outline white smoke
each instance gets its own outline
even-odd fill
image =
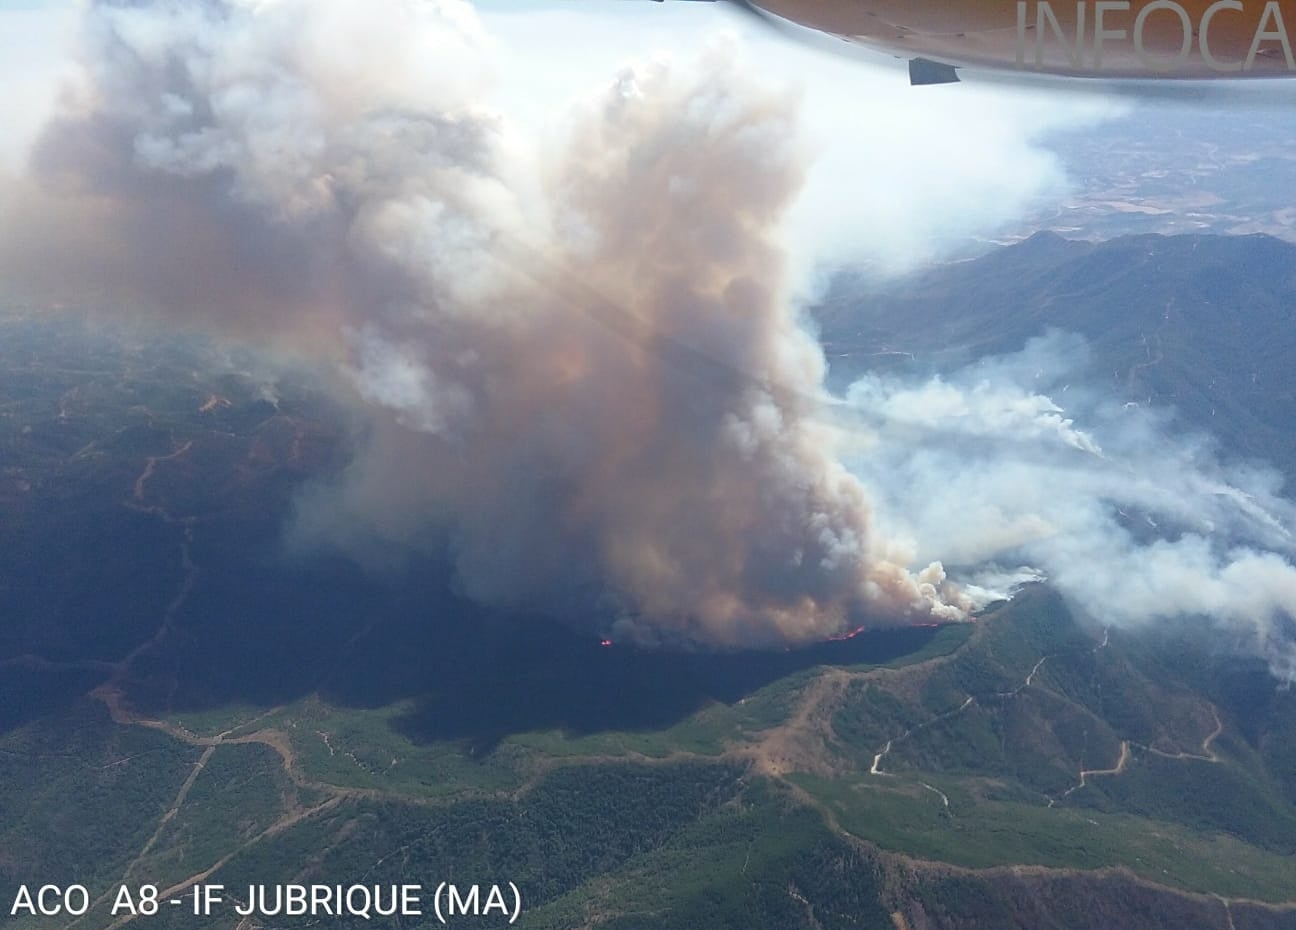
[[[1296,507],[1280,494],[1281,476],[1261,467],[1225,464],[1208,438],[1188,430],[1167,415],[1084,392],[1086,348],[1078,337],[1056,333],[1032,341],[1016,356],[985,360],[962,371],[919,382],[868,376],[851,387],[848,397],[873,428],[867,451],[848,462],[874,492],[878,523],[890,535],[915,539],[917,558],[938,551],[957,577],[968,579],[967,594],[979,597],[1004,593],[1035,574],[1050,579],[1072,602],[1101,623],[1129,626],[1186,616],[1207,618],[1268,659],[1276,674],[1291,679],[1296,647],[1282,628],[1296,613],[1296,568],[1291,563]]]
[[[337,543],[361,554],[426,538],[430,526],[449,539],[461,584],[474,598],[618,624],[626,636],[733,644],[815,639],[853,624],[961,617],[980,599],[1040,569],[1094,615],[1126,624],[1198,611],[1247,634],[1279,670],[1291,668],[1276,622],[1291,609],[1290,510],[1266,475],[1223,470],[1200,443],[1166,440],[1166,423],[1088,405],[1082,418],[1039,371],[1077,348],[1045,341],[1022,356],[919,384],[866,378],[843,405],[823,393],[824,357],[789,301],[788,229],[801,244],[869,226],[869,247],[890,266],[913,262],[941,229],[981,230],[1059,185],[1056,164],[1028,141],[1041,130],[999,104],[986,110],[981,146],[933,188],[939,146],[913,100],[878,108],[876,152],[888,151],[900,126],[912,175],[891,174],[878,155],[836,187],[836,215],[810,225],[791,212],[808,170],[796,94],[752,79],[733,43],[717,43],[686,65],[664,57],[624,67],[541,132],[490,107],[497,41],[463,0],[217,0],[90,5],[83,22],[80,74],[32,148],[31,170],[0,190],[0,268],[7,280],[42,293],[149,307],[168,317],[328,363],[366,421],[365,444],[341,482],[304,497],[296,538]],[[949,583],[941,559],[969,578],[966,591]],[[1161,542],[1141,531],[1140,520],[1172,528]],[[935,105],[951,114],[976,97]]]
[[[969,605],[934,564],[910,574],[905,552],[874,534],[864,487],[834,457],[834,433],[820,420],[823,356],[787,301],[777,226],[804,173],[792,97],[749,80],[723,45],[688,67],[661,60],[627,70],[576,109],[563,141],[532,159],[498,114],[483,107],[490,42],[469,6],[457,0],[371,3],[235,0],[225,3],[94,6],[86,23],[86,94],[57,114],[38,143],[35,177],[10,202],[24,232],[0,244],[5,266],[47,286],[94,285],[205,327],[330,353],[370,420],[368,441],[342,483],[304,510],[297,533],[364,549],[375,539],[414,540],[432,523],[450,536],[461,585],[482,601],[590,614],[594,606],[640,637],[744,644],[821,637],[850,623],[962,617]]]

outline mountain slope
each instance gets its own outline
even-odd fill
[[[1084,380],[1125,400],[1176,409],[1187,424],[1209,431],[1239,456],[1267,459],[1289,470],[1296,461],[1296,433],[1290,429],[1296,386],[1289,373],[1296,348],[1296,245],[1266,236],[1130,236],[1099,243],[1066,240],[1053,233],[1038,233],[1023,242],[972,260],[944,266],[898,281],[872,282],[848,275],[839,277],[814,313],[838,386],[870,367],[923,372],[948,369],[983,356],[1017,352],[1027,340],[1054,328],[1079,333],[1087,339],[1092,355]]]
[[[1131,634],[1075,617],[1048,587],[1032,587],[967,624],[878,632],[785,653],[677,654],[611,646],[542,618],[486,613],[457,596],[434,559],[378,580],[337,559],[285,559],[278,535],[299,487],[346,464],[345,420],[318,392],[286,382],[272,401],[257,377],[216,362],[202,346],[133,338],[104,339],[63,322],[6,320],[0,333],[0,730],[0,899],[22,882],[85,882],[97,903],[80,927],[231,927],[231,915],[164,912],[146,924],[109,913],[116,885],[154,882],[178,895],[197,883],[362,882],[516,881],[526,902],[518,927],[960,930],[967,928],[1296,928],[1296,698],[1257,664],[1214,654],[1191,634]],[[1157,317],[1110,309],[1144,276],[1142,253],[1187,256],[1174,275],[1191,278],[1193,244],[1153,240],[1077,246],[1045,238],[997,255],[995,264],[941,271],[984,275],[975,320],[939,322],[935,289],[884,340],[913,339],[914,364],[1016,346],[1037,324],[993,305],[992,289],[1021,278],[1019,301],[1070,288],[1099,343],[1109,327],[1124,334],[1101,352],[1120,353]],[[1247,240],[1236,259],[1270,264],[1290,257],[1264,240]],[[1275,344],[1284,345],[1280,288],[1251,297],[1273,319]],[[336,919],[330,926],[408,927],[411,922]],[[17,917],[4,926],[63,928],[65,921]],[[837,337],[884,321],[852,323],[843,304]],[[1101,247],[1125,259],[1086,265]],[[1180,283],[1186,306],[1206,285]],[[246,927],[294,925],[269,917]]]

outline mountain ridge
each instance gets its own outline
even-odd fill
[[[339,412],[306,384],[285,384],[271,403],[253,366],[216,365],[202,347],[140,338],[102,341],[46,318],[0,322],[0,506],[0,542],[11,555],[0,572],[0,642],[0,898],[20,881],[83,881],[100,902],[81,926],[113,925],[103,897],[126,878],[182,890],[201,877],[236,888],[243,882],[433,880],[445,874],[517,880],[528,897],[519,925],[533,928],[857,930],[1296,928],[1296,695],[1279,689],[1262,663],[1210,648],[1191,628],[1133,631],[1075,612],[1047,585],[1029,586],[967,624],[872,633],[787,653],[651,654],[539,618],[489,615],[463,601],[432,562],[378,584],[339,560],[286,563],[275,554],[297,488],[346,466],[346,428]],[[1239,273],[1273,282],[1250,297],[1278,327],[1291,282],[1273,270],[1294,254],[1265,242],[1163,242],[1153,237],[1093,246],[1041,235],[985,264],[967,263],[887,286],[850,284],[820,320],[836,378],[863,362],[918,374],[985,351],[1012,351],[1065,310],[1091,329],[1098,364],[1115,366],[1114,387],[1183,399],[1194,346],[1161,333],[1166,361],[1149,369],[1141,335],[1159,321],[1157,299],[1178,293],[1184,320],[1220,301],[1197,275],[1240,249]],[[1292,337],[1282,330],[1256,374],[1268,389],[1284,390],[1280,361]],[[1181,282],[1121,311],[1160,262]],[[224,921],[162,914],[149,930],[201,930]],[[1124,257],[1101,277],[1087,263],[1104,249]],[[948,346],[931,336],[941,303],[951,320]],[[1222,335],[1195,346],[1203,354],[1240,350]],[[1056,290],[1042,317],[1013,309]],[[1205,378],[1193,383],[1210,399],[1235,383]],[[1186,403],[1182,415],[1211,425],[1201,404]],[[19,919],[5,925],[43,930],[60,922]],[[954,291],[972,295],[957,315],[949,307]],[[1254,454],[1283,451],[1265,434]],[[1123,324],[1107,343],[1099,322]]]
[[[843,272],[810,311],[830,361],[830,381],[840,389],[868,369],[921,375],[954,368],[985,356],[1018,352],[1028,340],[1056,329],[1083,335],[1093,357],[1079,375],[1124,401],[1175,409],[1186,424],[1219,436],[1238,456],[1270,460],[1291,474],[1296,457],[1296,437],[1287,426],[1296,398],[1288,363],[1296,354],[1296,244],[1261,234],[1243,236],[1142,234],[1098,242],[1066,239],[1053,232],[1040,232],[1017,244],[971,259],[886,281]]]

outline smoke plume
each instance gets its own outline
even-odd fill
[[[1295,505],[1281,495],[1282,476],[1264,467],[1225,462],[1212,441],[1167,412],[1113,401],[1109,395],[1086,392],[1087,346],[1079,336],[1054,333],[1031,341],[1016,355],[982,360],[962,370],[927,380],[865,377],[849,388],[849,401],[874,424],[866,450],[848,463],[874,491],[878,521],[890,533],[924,542],[917,551],[936,546],[972,596],[1006,595],[1015,583],[1047,577],[1077,607],[1099,623],[1126,627],[1193,616],[1217,627],[1224,647],[1265,657],[1277,677],[1296,681],[1296,646],[1290,621],[1296,616]]]
[[[745,79],[724,47],[690,68],[658,62],[631,69],[578,107],[561,142],[534,153],[484,106],[490,43],[468,5],[458,0],[375,3],[234,0],[206,3],[95,6],[88,15],[80,88],[45,129],[34,151],[32,181],[11,191],[0,263],[31,286],[90,289],[210,328],[332,357],[369,419],[368,441],[341,485],[307,498],[297,533],[364,548],[371,539],[414,539],[430,523],[450,537],[461,585],[482,602],[600,613],[638,637],[733,644],[817,638],[855,623],[962,617],[969,606],[936,563],[911,573],[908,553],[874,533],[865,488],[835,457],[836,435],[821,417],[823,357],[787,302],[776,226],[803,178],[793,99]]]
[[[1290,507],[1267,472],[1224,468],[1207,445],[1146,412],[1119,409],[1058,385],[1084,347],[1059,336],[929,382],[866,377],[841,401],[824,393],[824,357],[789,302],[782,226],[804,179],[796,97],[750,79],[724,44],[687,66],[660,59],[631,67],[574,106],[559,132],[524,134],[490,107],[494,42],[465,0],[162,0],[149,4],[98,2],[84,12],[78,72],[32,149],[29,172],[0,186],[0,272],[6,281],[52,297],[147,309],[169,320],[296,353],[332,370],[365,424],[360,450],[341,481],[305,493],[291,538],[370,554],[428,539],[448,542],[461,587],[483,603],[536,608],[642,640],[756,645],[819,638],[849,626],[959,617],[1020,579],[1046,576],[1099,622],[1131,624],[1203,614],[1291,679],[1296,655],[1285,628],[1296,604]],[[948,210],[917,209],[901,189],[882,199],[874,240],[930,239],[930,223],[983,212],[975,193],[1020,204],[1057,181],[1053,163],[1015,138],[1012,160],[959,158],[974,183],[946,178]],[[871,203],[857,185],[888,173],[870,169],[842,182],[854,224]],[[940,148],[924,141],[925,181],[940,174]],[[986,137],[1011,137],[1012,122],[1002,117]],[[894,226],[905,215],[923,217],[907,232]],[[941,559],[965,582],[950,584]],[[905,137],[932,129],[917,119]]]

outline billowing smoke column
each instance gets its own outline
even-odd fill
[[[914,575],[906,552],[876,535],[863,485],[834,457],[835,434],[820,418],[823,358],[785,301],[775,229],[801,175],[792,101],[746,82],[719,50],[694,75],[661,63],[627,72],[576,115],[564,143],[535,156],[482,103],[489,42],[462,0],[229,0],[137,6],[103,3],[88,12],[84,82],[46,130],[34,156],[35,182],[10,190],[0,267],[49,288],[81,284],[212,328],[330,357],[369,412],[368,442],[341,485],[308,499],[297,530],[364,547],[370,538],[411,539],[432,524],[450,535],[462,585],[482,601],[617,618],[630,636],[727,644],[791,641],[828,635],[850,624],[962,617],[969,605],[934,563]]]
[[[657,62],[630,70],[575,110],[560,141],[535,149],[486,107],[492,44],[463,0],[162,0],[90,5],[84,19],[83,73],[41,136],[28,177],[0,182],[0,281],[61,297],[152,309],[186,324],[296,352],[332,371],[361,414],[363,443],[344,479],[304,494],[291,539],[342,546],[363,558],[448,539],[462,587],[485,603],[537,608],[645,641],[764,644],[826,637],[847,627],[965,616],[972,603],[1043,574],[1097,622],[1133,625],[1190,615],[1210,618],[1227,644],[1265,657],[1276,675],[1296,681],[1295,509],[1270,473],[1222,466],[1205,444],[1158,417],[1088,397],[1075,381],[1084,346],[1059,335],[929,382],[867,376],[841,401],[823,395],[824,358],[786,301],[778,225],[802,178],[793,99],[748,81],[722,48],[692,69]],[[954,561],[969,582],[960,593],[937,563],[908,569],[936,557]],[[1041,392],[1067,389],[1068,411]]]

